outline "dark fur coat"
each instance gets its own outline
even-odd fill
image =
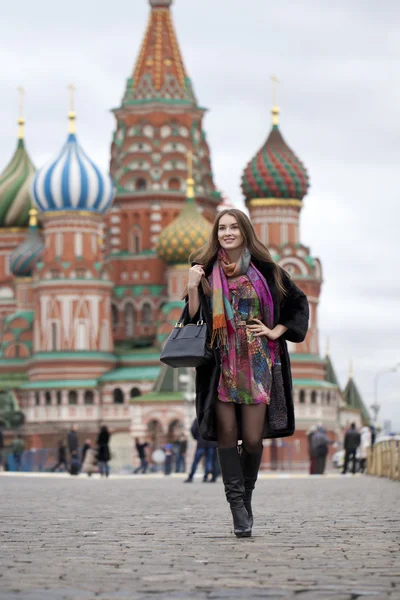
[[[272,265],[253,259],[253,263],[267,281],[274,303],[274,325],[279,324],[285,325],[288,329],[279,340],[281,351],[281,367],[274,365],[272,381],[271,400],[267,408],[264,426],[264,438],[275,438],[293,435],[295,428],[295,423],[290,362],[286,341],[301,343],[305,338],[308,327],[309,309],[307,297],[294,283],[287,273],[283,270],[283,282],[288,293],[280,303],[273,275]],[[219,349],[214,350],[215,362],[196,368],[196,409],[201,437],[206,440],[217,440],[217,433],[215,409],[215,404],[218,398],[217,390],[221,371]],[[212,330],[212,316],[209,305],[209,301],[199,285],[199,290],[202,312],[211,336]],[[240,410],[237,410],[237,415],[240,440]],[[197,313],[192,320],[195,321],[199,318]],[[211,273],[206,272],[206,277]]]

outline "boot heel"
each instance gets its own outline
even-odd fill
[[[234,531],[235,536],[239,538],[246,537],[251,537],[252,530],[249,524],[249,520],[247,512],[244,506],[240,507],[231,507],[231,511],[233,519],[233,523]]]

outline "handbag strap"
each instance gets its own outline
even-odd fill
[[[182,328],[186,319],[189,319],[189,313],[188,315],[189,307],[189,303],[186,303],[181,315],[180,319],[177,322],[175,326],[176,327]],[[197,325],[201,325],[205,323],[205,322],[202,305],[200,304],[199,320],[197,321]]]

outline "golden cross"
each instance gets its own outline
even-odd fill
[[[19,115],[21,119],[23,117],[24,101],[24,97],[25,91],[23,87],[19,87],[17,88],[19,95]]]
[[[76,90],[76,87],[72,84],[70,84],[69,86],[68,84],[69,96],[70,112],[74,112],[74,94]]]
[[[273,106],[277,106],[278,102],[278,86],[280,82],[277,76],[273,75],[271,76],[271,80],[273,83],[272,88]]]

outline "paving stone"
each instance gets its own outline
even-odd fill
[[[254,537],[238,540],[233,536],[230,515],[221,484],[207,485],[197,482],[190,486],[182,485],[182,480],[173,478],[92,479],[42,478],[0,476],[2,499],[2,517],[0,525],[0,600],[209,600],[247,598],[314,600],[400,599],[400,485],[383,479],[360,477],[349,478],[263,479],[258,482],[254,502],[255,522]]]

